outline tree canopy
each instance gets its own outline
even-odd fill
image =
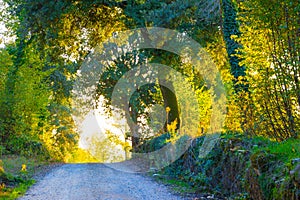
[[[171,29],[183,33],[197,41],[209,54],[217,67],[226,90],[227,113],[223,132],[241,132],[248,135],[263,135],[276,140],[283,140],[291,137],[299,139],[300,113],[299,22],[300,1],[294,0],[275,1],[259,0],[246,1],[230,0],[217,1],[205,0],[166,0],[162,1],[152,0],[130,0],[126,1],[112,0],[63,0],[59,1],[39,0],[3,0],[8,5],[6,10],[10,15],[2,14],[1,18],[9,29],[17,38],[0,51],[0,108],[0,124],[1,148],[13,153],[33,154],[42,152],[48,156],[68,160],[78,141],[79,135],[72,116],[72,90],[77,71],[91,52],[100,44],[122,31],[139,28],[160,27]],[[209,130],[212,107],[211,99],[214,94],[201,75],[192,65],[186,64],[181,57],[173,53],[157,49],[142,49],[137,51],[125,52],[106,67],[107,71],[99,78],[99,83],[96,89],[95,102],[103,95],[106,100],[106,107],[110,108],[112,91],[121,77],[136,66],[153,62],[170,66],[185,76],[197,98],[199,109],[199,127],[194,136],[205,134]],[[157,82],[140,87],[132,96],[129,102],[130,118],[137,123],[142,115],[149,119],[149,108],[156,104],[162,105],[167,110],[168,118],[161,133],[170,131],[167,126],[176,120],[178,130],[181,121],[180,116],[182,112],[178,106],[178,98],[170,89]],[[140,146],[147,137],[136,136],[131,126],[130,135],[134,147]],[[144,37],[150,35],[145,28]]]

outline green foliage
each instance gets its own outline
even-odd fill
[[[187,183],[186,182],[175,179],[167,178],[166,179],[162,177],[158,176],[157,180],[167,185],[171,186],[172,190],[183,195],[185,195],[189,193],[194,194],[196,190]]]
[[[232,0],[222,0],[223,22],[223,31],[224,39],[226,43],[226,48],[228,56],[231,69],[230,71],[234,78],[235,88],[236,92],[239,92],[241,90],[245,90],[245,88],[242,88],[246,85],[238,83],[239,79],[240,78],[244,76],[245,76],[245,66],[241,66],[240,63],[240,59],[236,56],[237,52],[241,47],[241,45],[236,42],[237,41],[233,39],[233,36],[238,37],[240,34],[239,28],[239,24],[237,20],[237,8],[236,3]]]
[[[299,8],[299,1],[275,1],[271,4],[263,0],[256,0],[254,1],[247,1],[239,3],[239,8],[241,11],[238,16],[241,23],[240,33],[240,37],[235,39],[244,47],[240,51],[239,57],[242,59],[241,65],[246,66],[246,78],[249,84],[249,90],[251,95],[247,96],[242,104],[246,113],[246,123],[248,120],[248,130],[253,134],[260,134],[267,135],[278,140],[283,140],[290,137],[296,138],[299,133],[299,99],[299,62],[296,58],[299,57],[299,44],[298,40],[299,24],[297,20],[299,13],[295,8]]]
[[[70,163],[90,163],[99,162],[99,160],[98,160],[94,157],[86,150],[79,148],[78,148],[74,150],[73,149],[72,156],[67,162]]]
[[[87,55],[93,48],[121,30],[153,26],[169,28],[182,32],[196,40],[210,55],[219,70],[227,92],[227,115],[224,130],[231,134],[223,135],[217,147],[204,160],[197,157],[203,138],[196,138],[191,147],[183,156],[170,166],[163,169],[164,173],[180,180],[196,190],[220,193],[239,199],[246,198],[291,198],[295,190],[293,180],[287,172],[292,167],[290,161],[300,155],[299,144],[300,123],[299,44],[299,0],[275,0],[271,3],[267,0],[238,1],[232,0],[215,1],[195,0],[188,1],[174,0],[159,1],[155,0],[103,1],[83,1],[5,0],[9,6],[6,10],[11,14],[6,16],[5,12],[1,13],[1,18],[16,37],[16,42],[0,50],[0,155],[14,153],[29,156],[42,156],[64,161],[76,160],[73,156],[84,157],[88,152],[77,151],[78,134],[72,117],[71,96],[72,85],[78,68]],[[167,131],[169,125],[177,119],[178,127],[182,118],[189,122],[199,123],[199,130],[193,130],[193,137],[201,135],[209,130],[212,104],[211,99],[212,94],[200,73],[194,70],[195,66],[185,64],[181,58],[173,53],[155,49],[147,49],[134,52],[126,52],[107,67],[100,80],[94,100],[103,95],[109,108],[113,87],[124,74],[138,65],[154,62],[167,65],[186,76],[198,100],[200,122],[195,122],[195,116],[182,116],[175,95],[165,90],[159,82],[140,87],[129,100],[131,110],[130,117],[137,123],[139,116],[148,116],[149,108],[156,103],[170,108],[167,122],[162,130],[153,138],[142,137],[136,141],[132,140],[135,151],[150,152],[161,148],[169,142],[174,142],[177,127]],[[122,145],[115,137],[105,140],[94,140],[95,154],[99,155],[103,161],[111,157],[96,146]],[[187,97],[183,102],[191,108],[196,105],[189,105]],[[15,178],[5,175],[7,181]],[[132,126],[130,136],[135,134]],[[262,136],[250,138],[250,135]],[[280,172],[278,168],[286,170]]]
[[[300,154],[300,141],[297,139],[291,139],[293,138],[280,142],[272,142],[265,148],[263,148],[263,149],[271,154],[275,155],[275,156],[286,164],[290,163],[291,160],[295,158],[298,158]]]
[[[2,172],[0,171],[0,199],[15,199],[19,197],[24,194],[29,187],[35,183],[35,182],[32,178],[35,172],[39,171],[39,168],[47,163],[44,162],[36,158],[32,158],[28,159],[29,158],[13,155],[8,156],[2,156],[0,162],[0,169],[2,166],[4,170]]]
[[[248,137],[241,134],[223,134],[219,142],[209,154],[206,158],[199,158],[198,153],[204,138],[203,137],[195,139],[186,153],[178,160],[160,171],[158,177],[164,177],[164,179],[177,180],[189,185],[192,189],[198,193],[212,193],[235,199],[251,198],[255,199],[259,198],[268,199],[281,199],[278,197],[284,195],[287,199],[295,197],[296,193],[296,184],[288,171],[294,168],[290,164],[292,159],[299,157],[299,141],[295,140],[286,141],[282,143],[271,141],[267,138],[261,137]]]
[[[63,160],[76,143],[76,136],[73,131],[71,114],[67,110],[68,105],[65,99],[68,98],[71,89],[69,81],[61,74],[62,79],[53,79],[52,74],[56,71],[52,68],[48,69],[44,67],[45,63],[40,52],[36,49],[36,45],[32,42],[22,49],[22,57],[17,54],[19,50],[12,45],[5,49],[1,55],[9,54],[7,58],[11,58],[11,62],[7,62],[10,66],[7,70],[5,79],[6,81],[1,89],[1,106],[3,110],[0,117],[1,127],[1,141],[8,153],[20,154],[29,156],[38,155],[44,155],[46,159],[50,154],[53,158]],[[54,138],[48,137],[53,129],[57,129],[59,134],[55,135]],[[60,105],[54,109],[55,101],[59,101]],[[54,87],[59,84],[61,87]],[[51,153],[56,151],[61,153]],[[53,114],[59,111],[59,114]],[[5,69],[5,65],[1,66]],[[55,140],[51,142],[48,140]]]
[[[7,82],[10,75],[11,69],[13,66],[12,56],[10,55],[8,50],[6,49],[0,49],[0,98],[0,104],[1,108],[0,117],[0,133],[1,141],[4,141],[5,137],[5,132],[9,130],[10,129],[9,124],[10,120],[7,115],[8,115],[9,109],[9,95],[7,95],[9,92],[6,87]],[[1,143],[1,145],[5,145],[3,144]],[[4,150],[4,146],[2,146],[3,148]]]
[[[166,145],[168,141],[171,137],[171,134],[169,133],[165,133],[161,135],[150,140],[146,141],[139,147],[141,153],[142,152],[152,152],[157,150],[161,148],[165,145]]]

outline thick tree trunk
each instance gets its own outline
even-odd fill
[[[137,113],[134,108],[131,107],[130,112],[129,110],[129,115],[126,116],[128,122],[132,122],[130,123],[128,123],[130,130],[131,135],[132,149],[133,152],[137,152],[139,144],[140,144],[140,136],[139,129],[138,131],[136,127],[137,121]]]
[[[180,126],[180,120],[179,113],[178,104],[176,96],[172,91],[172,88],[168,88],[160,84],[160,88],[162,93],[165,108],[169,107],[170,109],[170,111],[168,113],[167,120],[165,124],[165,131],[167,131],[167,124],[169,124],[177,120],[177,124],[176,128],[177,130]]]

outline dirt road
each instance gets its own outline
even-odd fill
[[[129,173],[122,171],[116,170],[103,164],[67,164],[54,169],[35,185],[31,187],[28,191],[20,200],[100,200],[136,200],[134,199],[142,200],[181,200],[182,198],[171,193],[166,186],[157,183],[150,178],[136,173]]]

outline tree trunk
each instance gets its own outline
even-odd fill
[[[168,88],[160,84],[160,88],[162,93],[165,108],[169,107],[170,109],[170,111],[168,113],[167,120],[165,124],[165,131],[167,131],[167,124],[169,124],[177,120],[176,130],[179,129],[180,125],[180,121],[179,114],[178,104],[176,96],[171,89],[173,88]]]

